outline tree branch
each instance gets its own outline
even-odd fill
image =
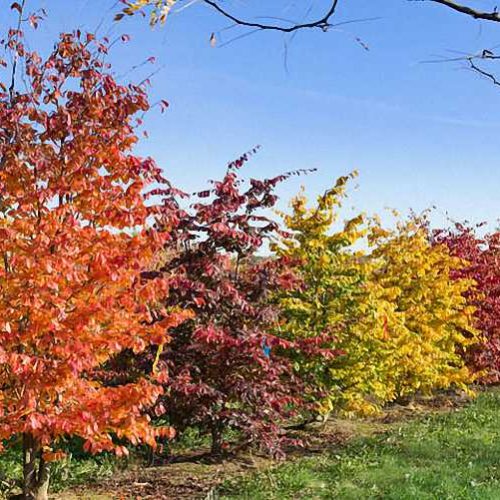
[[[14,97],[17,66],[19,55],[16,50],[12,66],[11,81],[10,85],[9,90],[10,101],[12,102]],[[21,4],[15,3],[17,9],[19,13],[18,21],[17,26],[17,39],[19,39],[19,32],[20,32],[23,19],[23,15],[26,3],[26,0],[22,0]]]
[[[421,61],[424,63],[438,63],[461,62],[466,62],[469,69],[490,80],[495,85],[500,86],[500,81],[494,73],[485,70],[479,65],[479,61],[500,61],[500,55],[496,55],[493,51],[493,49],[484,49],[477,53],[458,57]]]
[[[330,21],[331,17],[334,15],[339,2],[339,0],[333,0],[326,14],[321,18],[310,22],[292,25],[288,27],[284,26],[245,21],[245,20],[236,17],[225,10],[214,0],[203,0],[204,3],[210,6],[222,15],[232,21],[237,25],[255,28],[261,30],[267,30],[278,31],[286,33],[291,33],[302,29],[311,28],[318,28],[326,31],[331,26]]]
[[[465,14],[476,19],[488,20],[489,21],[500,22],[500,15],[496,8],[491,12],[486,12],[477,10],[465,5],[460,4],[452,0],[428,0],[442,5],[443,5],[456,11],[460,13]]]
[[[468,60],[471,70],[475,71],[476,72],[490,80],[495,85],[500,86],[500,82],[493,73],[490,73],[484,70],[477,65],[472,58],[469,58]]]

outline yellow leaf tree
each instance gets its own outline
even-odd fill
[[[291,340],[325,337],[329,348],[336,347],[338,355],[330,358],[295,356],[295,368],[308,383],[320,413],[328,413],[334,409],[349,413],[370,413],[376,411],[385,403],[418,391],[429,392],[433,389],[454,386],[464,388],[471,378],[458,353],[476,341],[476,335],[472,326],[472,309],[464,302],[463,293],[472,285],[468,280],[450,280],[450,271],[463,265],[462,261],[451,256],[444,246],[431,246],[425,226],[418,220],[399,223],[393,231],[384,230],[375,220],[367,225],[360,214],[339,227],[338,216],[347,186],[356,173],[338,179],[334,187],[318,199],[315,206],[309,208],[303,192],[293,200],[291,213],[282,215],[290,235],[273,248],[278,255],[295,260],[304,286],[280,296],[283,318],[279,334]]]
[[[371,308],[366,285],[370,264],[361,250],[355,249],[367,230],[362,215],[358,215],[334,230],[338,222],[338,213],[345,195],[348,183],[357,173],[339,178],[333,188],[318,198],[315,206],[309,208],[303,192],[293,200],[291,213],[282,217],[290,235],[273,248],[278,255],[298,262],[298,273],[303,282],[303,287],[280,296],[284,320],[280,328],[280,334],[288,339],[324,338],[330,348],[335,347],[339,355],[328,358],[295,356],[295,369],[310,383],[320,413],[329,413],[332,409],[340,407],[345,409],[368,412],[372,405],[368,400],[368,395],[380,398],[386,395],[376,395],[383,386],[377,383],[364,365],[370,358],[370,351],[379,348],[373,345],[371,333],[360,327],[361,320],[368,314]]]
[[[464,266],[464,261],[450,255],[448,248],[443,245],[431,245],[426,223],[422,218],[413,217],[406,221],[400,221],[393,230],[384,229],[378,221],[373,221],[368,237],[370,246],[371,273],[368,285],[372,300],[379,304],[378,310],[383,312],[383,317],[378,317],[376,321],[383,321],[386,346],[389,355],[386,368],[387,376],[385,382],[395,397],[405,397],[417,391],[428,393],[437,388],[442,389],[454,386],[464,389],[472,378],[459,353],[478,341],[473,325],[473,308],[467,305],[464,294],[474,283],[469,280],[452,280],[449,273]]]

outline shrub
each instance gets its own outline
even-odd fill
[[[279,335],[290,341],[301,339],[312,341],[320,339],[322,349],[315,358],[305,357],[298,353],[293,353],[292,357],[296,371],[311,387],[311,393],[320,413],[328,413],[334,409],[346,411],[367,413],[373,410],[373,400],[386,400],[386,389],[375,369],[381,363],[376,361],[376,357],[382,350],[380,331],[367,327],[367,318],[375,314],[377,305],[373,303],[367,289],[370,264],[363,252],[355,249],[362,239],[366,231],[363,216],[358,215],[339,228],[335,228],[348,183],[356,173],[338,179],[334,187],[318,198],[316,205],[308,209],[306,197],[302,194],[293,200],[291,214],[283,216],[289,235],[274,247],[278,255],[299,262],[297,272],[305,286],[281,294],[280,299],[284,320],[279,329]]]
[[[376,301],[382,304],[383,316],[376,319],[384,325],[385,347],[389,363],[386,367],[386,383],[394,392],[394,397],[405,397],[418,391],[428,393],[435,389],[454,387],[466,390],[472,378],[461,356],[477,342],[477,332],[474,328],[474,308],[469,305],[464,297],[474,284],[468,279],[453,279],[451,274],[464,268],[463,260],[451,256],[446,245],[432,245],[425,219],[413,217],[406,221],[398,222],[394,230],[385,230],[375,221],[370,230],[369,239],[372,250],[370,257],[373,264],[369,283],[370,293]]]
[[[239,177],[238,171],[248,159],[247,154],[230,165],[222,181],[213,183],[213,189],[195,194],[195,203],[183,210],[178,191],[168,191],[172,196],[165,206],[165,219],[159,222],[159,230],[167,229],[172,238],[166,249],[165,263],[156,274],[173,277],[166,306],[192,310],[194,317],[172,331],[172,339],[160,357],[158,368],[168,370],[169,377],[165,384],[166,391],[161,400],[169,420],[179,431],[192,425],[211,434],[213,454],[220,454],[224,446],[223,433],[230,429],[238,431],[247,443],[254,443],[272,453],[279,453],[284,438],[280,425],[301,406],[301,382],[293,373],[288,359],[281,355],[279,348],[289,349],[295,346],[274,335],[272,329],[278,318],[278,310],[269,300],[278,289],[294,287],[296,279],[287,268],[287,259],[273,259],[260,256],[269,240],[279,232],[277,224],[266,217],[263,211],[273,207],[277,199],[273,192],[276,185],[290,174],[262,181],[253,178],[247,186]]]
[[[302,288],[281,293],[280,298],[285,320],[278,334],[288,341],[311,338],[322,338],[325,348],[340,355],[304,359],[296,352],[292,357],[296,371],[307,383],[316,388],[315,398],[320,412],[327,413],[334,409],[349,413],[370,413],[377,410],[386,402],[410,395],[417,391],[429,392],[434,389],[453,386],[465,388],[471,377],[459,354],[477,341],[472,322],[473,308],[467,305],[463,295],[471,288],[470,280],[452,280],[449,272],[463,268],[460,259],[452,257],[445,246],[431,246],[424,222],[414,219],[399,223],[395,230],[385,230],[374,220],[367,225],[360,214],[338,229],[334,225],[351,175],[339,178],[334,188],[319,197],[316,206],[307,209],[305,196],[301,195],[292,202],[292,214],[283,216],[290,235],[274,248],[279,256],[300,262],[296,273],[305,282]]]
[[[466,353],[466,361],[471,370],[476,373],[481,383],[500,383],[500,236],[499,230],[482,237],[477,236],[473,228],[464,224],[457,224],[453,230],[447,230],[437,231],[434,235],[434,244],[446,244],[452,254],[467,261],[466,266],[454,272],[452,276],[457,279],[471,279],[475,281],[476,288],[468,291],[465,296],[470,304],[476,308],[475,318],[476,322],[476,327],[481,333],[480,342]]]

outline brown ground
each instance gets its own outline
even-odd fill
[[[180,499],[209,499],[212,491],[225,480],[274,466],[277,462],[267,457],[247,452],[218,461],[211,460],[207,455],[207,450],[200,449],[195,452],[176,457],[173,463],[154,467],[134,466],[103,481],[78,487],[73,490],[64,492],[54,497],[59,500],[99,500],[138,499],[145,500]],[[331,418],[326,425],[314,424],[306,431],[297,431],[298,437],[306,441],[305,447],[290,450],[288,459],[292,460],[301,456],[322,453],[338,448],[354,437],[361,437],[385,432],[399,422],[437,412],[450,411],[467,403],[468,397],[444,394],[431,399],[419,399],[405,405],[393,404],[380,415],[374,418],[353,420],[349,419]]]

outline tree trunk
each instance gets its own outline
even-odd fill
[[[211,454],[215,456],[221,455],[223,450],[222,451],[223,439],[223,427],[222,423],[218,420],[212,422],[211,431],[212,442],[211,445]]]
[[[41,447],[39,442],[30,434],[23,434],[23,498],[26,500],[48,500],[48,491],[50,476],[50,471],[49,464],[41,457]]]

